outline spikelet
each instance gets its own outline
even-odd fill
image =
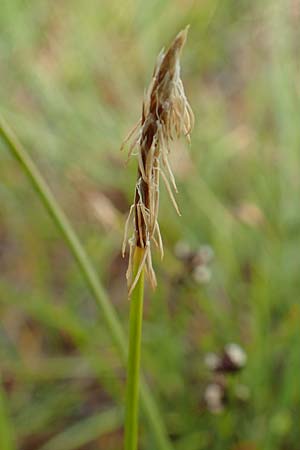
[[[156,277],[152,266],[151,249],[152,243],[159,248],[161,256],[163,258],[163,246],[158,222],[159,200],[159,182],[161,176],[176,211],[180,215],[174,194],[177,190],[174,176],[169,162],[170,146],[171,141],[183,135],[190,141],[190,133],[194,124],[194,115],[185,95],[183,86],[180,76],[180,53],[186,41],[188,26],[175,37],[168,50],[162,50],[158,56],[150,86],[144,96],[141,119],[127,136],[122,145],[122,149],[129,144],[128,158],[136,154],[138,162],[138,173],[135,191],[135,197],[126,222],[122,252],[124,257],[127,244],[129,244],[129,263],[127,273],[129,296],[135,286],[144,267],[149,280],[154,289],[156,286]],[[137,272],[133,278],[133,257],[136,246],[144,249],[143,257]],[[128,239],[130,224],[133,224],[134,232],[132,237]]]

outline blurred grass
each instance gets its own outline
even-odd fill
[[[4,391],[2,387],[2,382],[1,380],[0,391],[0,443],[3,450],[15,450],[14,435],[12,425],[9,418],[7,402],[6,401],[6,396]]]
[[[148,83],[157,52],[187,23],[191,24],[189,39],[183,55],[183,80],[196,116],[196,125],[190,150],[182,143],[175,145],[173,166],[178,180],[181,218],[177,217],[163,192],[160,223],[167,253],[163,262],[155,259],[160,288],[146,300],[143,365],[161,408],[176,450],[224,449],[239,450],[298,450],[300,405],[299,382],[300,257],[299,166],[299,30],[300,6],[298,1],[173,1],[71,1],[3,0],[0,13],[0,108],[27,147],[31,148],[35,159],[81,237],[120,314],[123,324],[127,326],[128,304],[124,296],[126,262],[121,261],[120,250],[125,215],[132,198],[136,167],[134,161],[124,170],[125,156],[117,152],[123,137],[138,118],[144,88]],[[0,148],[0,316],[0,366],[7,407],[4,411],[11,422],[18,448],[36,450],[65,433],[76,436],[76,427],[88,423],[107,409],[114,414],[117,400],[124,390],[123,373],[117,355],[75,265],[59,235],[7,152]],[[230,341],[239,342],[248,354],[247,366],[240,374],[226,376],[227,400],[222,414],[212,414],[203,403],[204,388],[215,378],[203,363],[207,351],[219,352]],[[174,253],[175,244],[184,239],[194,249],[207,243],[214,251],[210,282],[197,284]],[[90,435],[90,440],[80,443],[82,449],[120,449],[122,440],[120,423],[112,421],[111,432]],[[144,426],[141,430],[144,449],[155,449],[152,437]],[[250,390],[248,400],[237,400],[234,391],[241,383]],[[120,375],[118,383],[112,373]]]

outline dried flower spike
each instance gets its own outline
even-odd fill
[[[161,177],[166,187],[171,200],[178,214],[180,215],[174,194],[177,190],[174,176],[169,162],[170,146],[171,141],[183,135],[189,139],[194,123],[193,113],[185,95],[183,86],[180,76],[180,53],[186,41],[188,26],[175,37],[167,51],[162,50],[159,54],[152,79],[148,90],[145,94],[142,109],[142,117],[124,141],[122,148],[129,142],[129,149],[128,158],[134,155],[138,157],[138,173],[135,191],[135,197],[126,222],[122,252],[124,257],[127,241],[129,245],[129,264],[127,272],[129,295],[135,287],[144,266],[152,287],[156,287],[156,277],[152,266],[151,247],[152,241],[159,249],[163,258],[163,246],[158,221],[159,199],[159,182]],[[133,257],[136,246],[141,248],[145,251],[138,270],[133,279]],[[128,236],[129,227],[132,222],[135,231],[129,241]]]

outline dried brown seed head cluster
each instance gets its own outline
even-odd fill
[[[158,221],[159,199],[159,181],[161,176],[176,210],[180,215],[174,195],[177,190],[174,176],[169,162],[170,142],[183,135],[189,138],[194,122],[193,113],[185,95],[183,86],[180,76],[180,53],[185,43],[188,27],[178,34],[166,51],[162,50],[159,54],[151,83],[144,97],[142,112],[142,117],[124,141],[122,148],[129,142],[129,149],[128,158],[135,154],[138,159],[138,174],[135,191],[135,198],[126,222],[124,239],[122,251],[124,256],[128,241],[130,251],[127,277],[130,294],[135,286],[144,267],[152,286],[156,287],[156,277],[152,266],[151,247],[152,242],[160,249],[161,257],[163,257],[163,246]],[[136,246],[145,250],[137,273],[133,276],[133,256]],[[133,222],[134,232],[129,241],[128,236],[129,226]]]

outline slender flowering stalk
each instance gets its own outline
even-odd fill
[[[170,146],[171,141],[183,135],[189,139],[194,123],[193,113],[185,95],[183,86],[180,76],[180,63],[179,59],[181,51],[185,43],[188,27],[178,34],[166,51],[162,50],[158,57],[153,76],[148,90],[145,94],[142,109],[142,117],[124,141],[122,148],[129,142],[129,149],[128,158],[135,154],[138,159],[138,173],[135,191],[135,197],[126,222],[122,252],[124,257],[127,241],[129,245],[129,262],[127,276],[130,297],[144,266],[152,287],[156,287],[156,277],[152,266],[151,249],[152,241],[159,250],[163,258],[163,246],[158,222],[159,200],[159,187],[160,175],[166,187],[171,200],[178,214],[180,215],[174,194],[177,190],[174,176],[169,162]],[[133,256],[136,246],[145,250],[137,273],[133,277]],[[131,223],[133,224],[134,232],[132,237],[128,240],[128,230]]]
[[[177,191],[175,180],[169,161],[170,147],[171,141],[183,135],[189,139],[194,122],[193,113],[185,95],[183,86],[180,76],[180,66],[179,59],[181,51],[185,43],[188,27],[177,35],[167,50],[162,50],[159,54],[150,85],[144,97],[141,118],[125,140],[122,147],[129,143],[128,159],[133,155],[137,156],[138,162],[138,173],[135,191],[135,197],[126,222],[122,252],[124,257],[128,241],[129,245],[129,263],[127,273],[129,295],[131,299],[130,312],[130,333],[127,378],[125,431],[125,450],[136,450],[138,441],[138,408],[139,374],[141,346],[142,313],[144,284],[144,269],[152,286],[156,288],[156,277],[152,266],[151,243],[158,247],[163,258],[163,247],[158,220],[159,202],[159,182],[161,177],[166,187],[176,211],[180,214],[174,195]],[[133,225],[133,236],[128,240],[129,225]]]
[[[142,270],[140,277],[132,293],[130,305],[129,348],[127,371],[126,402],[125,421],[125,450],[136,450],[138,443],[138,421],[139,399],[139,386],[140,368],[141,346],[142,326],[143,308],[144,286],[144,271]],[[136,273],[140,265],[141,259],[143,258],[144,250],[137,247],[133,259],[133,272]]]

